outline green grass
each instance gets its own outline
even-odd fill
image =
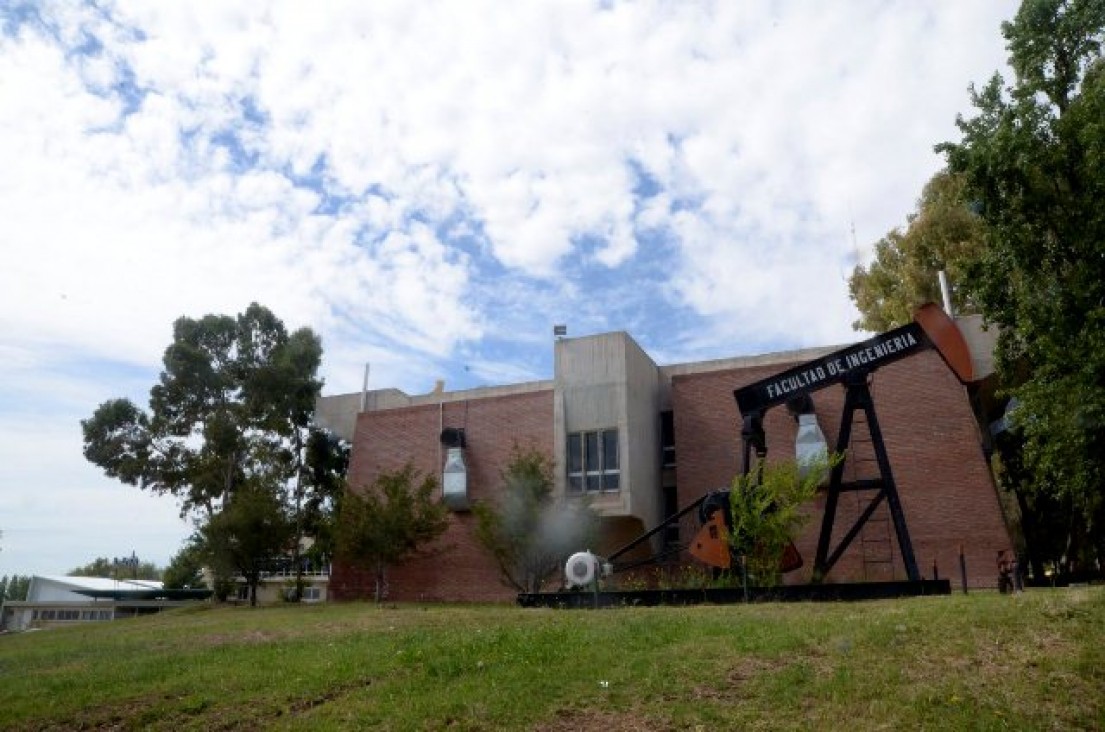
[[[18,729],[541,729],[545,730],[782,729],[1105,729],[1105,588],[1077,588],[1003,596],[991,593],[846,604],[778,604],[585,611],[529,610],[497,606],[377,607],[365,604],[193,609],[135,620],[86,625],[0,637],[0,727]]]

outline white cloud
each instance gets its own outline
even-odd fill
[[[2,351],[51,372],[38,380],[10,366],[38,394],[88,363],[118,362],[154,371],[177,316],[239,311],[254,299],[270,307],[291,326],[312,325],[325,337],[328,389],[358,389],[364,361],[373,363],[373,383],[418,390],[462,362],[473,381],[539,374],[552,321],[588,330],[633,328],[674,357],[717,356],[750,350],[850,340],[854,314],[843,283],[849,267],[886,230],[903,223],[923,183],[941,164],[931,145],[956,136],[953,117],[968,106],[966,86],[988,77],[1004,58],[998,27],[1016,3],[866,1],[848,4],[660,2],[453,3],[331,2],[323,13],[300,2],[143,3],[123,1],[98,6],[51,2],[36,9],[52,30],[28,22],[0,40],[0,222],[0,327]],[[676,332],[665,325],[674,314],[686,328]]]

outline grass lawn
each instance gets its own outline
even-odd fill
[[[989,593],[843,604],[767,604],[588,611],[526,610],[504,606],[384,606],[353,604],[259,608],[202,607],[133,620],[90,624],[0,637],[0,727],[7,729],[536,729],[540,730],[889,729],[1105,729],[1105,587],[1033,591],[1012,597]]]

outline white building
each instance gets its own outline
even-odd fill
[[[0,630],[23,630],[56,626],[77,622],[105,621],[158,612],[162,609],[181,606],[211,595],[208,590],[166,590],[159,581],[42,575],[34,575],[31,580],[26,601],[5,601],[0,610]]]

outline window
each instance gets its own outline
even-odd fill
[[[240,601],[245,601],[249,600],[250,596],[250,587],[246,584],[238,585],[236,589],[236,599]]]
[[[577,494],[584,493],[617,492],[620,488],[618,433],[616,428],[584,432],[569,433],[567,448],[568,492]]]
[[[312,586],[306,586],[301,589],[300,600],[306,602],[312,602],[321,600],[320,588]],[[284,598],[288,601],[294,601],[295,597],[295,587],[290,587],[284,589]]]
[[[676,462],[675,447],[674,422],[672,411],[665,411],[661,413],[661,437],[662,459],[662,466],[666,468],[675,466]]]

